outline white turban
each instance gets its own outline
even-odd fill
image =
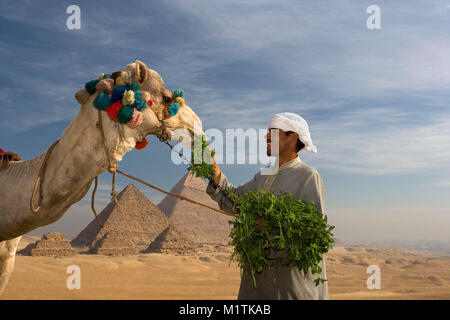
[[[300,141],[306,146],[299,151],[308,151],[310,150],[317,153],[317,149],[315,145],[313,145],[310,134],[307,122],[300,116],[293,113],[286,112],[284,113],[275,114],[272,118],[270,123],[269,128],[275,128],[280,129],[284,131],[292,131],[298,134]]]

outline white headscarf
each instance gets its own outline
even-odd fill
[[[315,145],[313,145],[310,134],[307,122],[300,116],[293,113],[286,112],[282,113],[276,114],[272,117],[269,128],[276,128],[280,129],[284,131],[292,131],[298,134],[300,141],[306,146],[299,151],[312,151],[317,153],[317,149]]]

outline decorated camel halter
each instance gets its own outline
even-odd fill
[[[85,88],[91,95],[97,92],[99,92],[93,103],[96,108],[101,111],[106,111],[110,118],[115,121],[126,125],[131,128],[135,128],[143,123],[144,116],[144,112],[146,108],[153,105],[154,101],[148,92],[140,90],[140,85],[135,82],[127,84],[120,72],[112,75],[102,73],[98,79],[92,80],[85,84]],[[164,107],[164,116],[167,117],[176,115],[181,105],[184,105],[184,94],[182,90],[177,90],[173,93],[176,98],[176,102],[169,107]],[[135,148],[142,149],[146,147],[148,143],[146,137],[141,141],[137,142]]]

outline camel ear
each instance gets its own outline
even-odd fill
[[[142,62],[138,60],[136,60],[135,65],[135,71],[136,81],[140,84],[144,83],[148,78],[149,76],[149,72],[147,66]]]
[[[81,89],[83,90],[79,90],[75,95],[75,97],[79,104],[82,105],[86,103],[89,99],[90,95],[88,91],[85,89]]]

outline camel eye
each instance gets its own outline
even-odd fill
[[[163,96],[163,100],[165,103],[169,103],[171,100],[171,98],[167,96]]]

